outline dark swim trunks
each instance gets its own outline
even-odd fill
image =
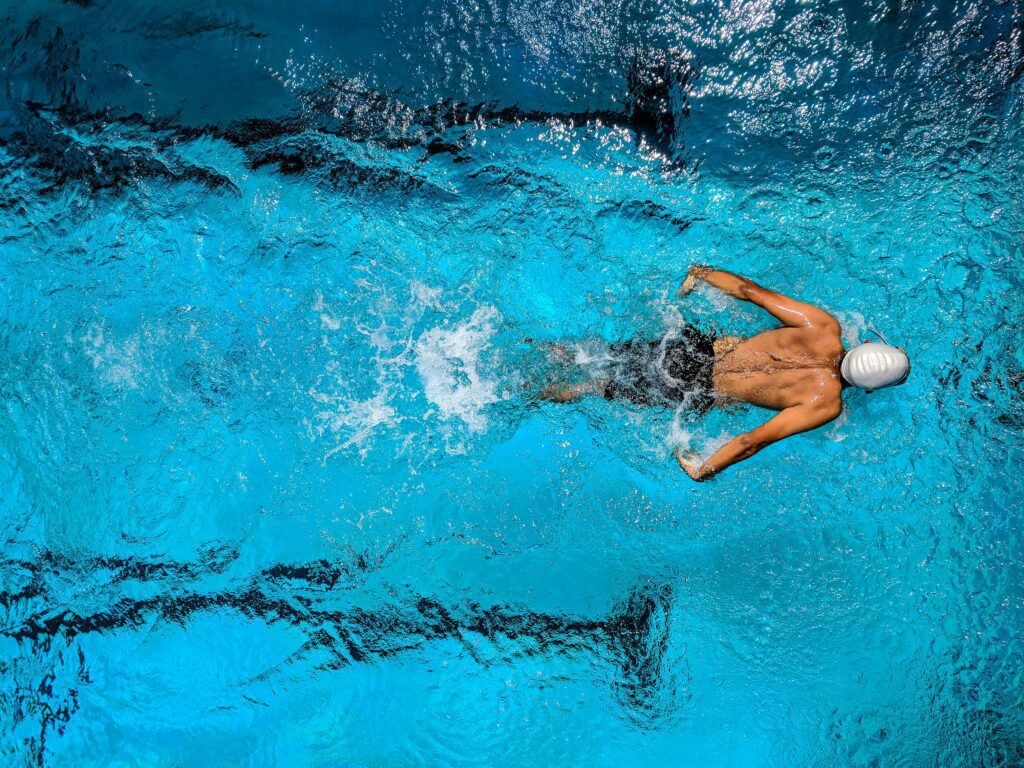
[[[687,325],[682,328],[676,338],[667,338],[661,341],[648,341],[632,340],[611,345],[610,352],[615,362],[615,373],[604,390],[606,399],[625,399],[637,404],[673,407],[680,405],[703,414],[708,412],[715,404],[712,376],[713,371],[715,334]]]

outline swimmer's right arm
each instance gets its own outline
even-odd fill
[[[841,400],[813,403],[790,407],[780,412],[771,419],[752,431],[734,438],[717,450],[710,458],[702,462],[697,455],[689,451],[676,451],[675,456],[681,468],[694,480],[699,482],[714,476],[728,467],[751,457],[769,445],[796,434],[812,430],[835,419],[841,411]]]
[[[737,299],[754,303],[767,311],[785,325],[793,327],[803,327],[833,325],[838,329],[838,322],[828,313],[812,305],[804,303],[763,287],[751,280],[725,271],[702,265],[692,265],[677,294],[681,296],[688,294],[695,288],[699,279]]]

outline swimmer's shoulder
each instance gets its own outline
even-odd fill
[[[804,328],[794,329],[798,332],[790,337],[796,339],[811,352],[824,356],[841,355],[844,350],[842,343],[841,328],[837,321],[833,323],[825,323],[812,325]]]
[[[843,406],[841,381],[834,377],[828,375],[820,384],[816,392],[806,400],[806,405],[814,411],[816,418],[820,420],[820,424],[828,423],[838,417],[842,412]]]

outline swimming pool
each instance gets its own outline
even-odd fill
[[[1024,12],[1012,3],[654,3],[446,2],[177,4],[92,2],[7,4],[0,57],[5,89],[0,108],[0,463],[4,544],[0,591],[0,742],[5,764],[59,766],[393,766],[422,765],[1009,766],[1024,763],[1021,431],[1024,426],[1021,286]],[[912,352],[913,374],[899,390],[851,394],[837,423],[780,444],[707,484],[691,483],[670,456],[677,445],[704,451],[764,418],[754,409],[695,417],[592,398],[560,407],[532,397],[549,373],[543,343],[589,344],[662,334],[686,321],[740,333],[771,326],[767,316],[707,291],[681,300],[673,292],[692,262],[717,264],[834,311],[852,343],[872,325]]]

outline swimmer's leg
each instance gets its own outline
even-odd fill
[[[562,364],[571,364],[575,362],[575,353],[569,345],[559,342],[536,342],[530,337],[524,337],[523,342],[536,348],[541,348],[546,352],[547,356],[551,361]]]
[[[545,387],[539,394],[540,398],[551,402],[564,403],[571,402],[586,394],[596,394],[604,397],[609,382],[605,380],[593,380],[585,383],[569,385],[556,383]]]
[[[565,344],[553,342],[547,342],[544,346],[550,359],[555,362],[562,364],[571,364],[575,362],[575,354],[571,348]]]

